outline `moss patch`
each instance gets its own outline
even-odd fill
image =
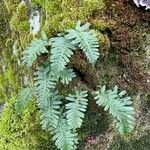
[[[28,13],[28,9],[25,4],[21,2],[17,7],[16,11],[11,18],[10,22],[10,26],[12,30],[19,32],[25,31],[29,31],[29,22]]]

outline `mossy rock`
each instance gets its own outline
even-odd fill
[[[83,60],[75,62],[75,66],[79,68],[83,75],[85,75],[85,82],[90,81],[87,86],[95,87],[98,83],[99,79],[95,79],[97,70],[101,78],[100,83],[105,84],[109,86],[117,83],[124,86],[120,81],[118,77],[122,76],[121,69],[120,71],[118,57],[120,57],[118,52],[120,47],[120,42],[118,37],[117,42],[119,46],[114,46],[116,44],[115,41],[110,44],[108,36],[110,28],[111,29],[115,26],[119,28],[120,26],[120,20],[116,17],[115,21],[111,21],[106,17],[102,18],[106,10],[105,4],[103,0],[86,0],[82,1],[74,0],[64,0],[60,2],[60,0],[51,0],[51,2],[47,3],[47,0],[31,0],[32,4],[35,8],[41,7],[42,11],[41,31],[45,31],[48,37],[56,36],[56,34],[60,32],[64,32],[66,29],[74,27],[77,21],[77,20],[81,20],[84,24],[84,22],[90,22],[92,26],[96,31],[101,45],[101,58],[103,61],[101,64],[101,59],[97,64],[97,68],[92,70],[91,67],[88,67],[87,62]],[[0,98],[8,100],[5,105],[5,109],[1,116],[0,129],[0,149],[13,150],[21,150],[19,149],[28,150],[32,149],[35,150],[54,150],[56,149],[53,142],[51,144],[51,138],[47,131],[43,131],[40,126],[39,110],[35,102],[31,102],[27,109],[25,109],[22,116],[17,116],[15,113],[14,107],[16,100],[16,95],[20,89],[20,85],[18,85],[18,73],[19,67],[15,63],[15,61],[10,50],[12,42],[7,50],[3,51],[3,62],[7,64],[7,69],[5,74],[0,72],[0,90],[2,90],[2,95],[0,92]],[[19,42],[19,46],[23,49],[28,45],[33,37],[29,33],[29,21],[28,9],[26,5],[17,0],[5,0],[5,4],[11,18],[10,24],[12,31],[15,31],[15,37]],[[90,102],[90,106],[95,112],[90,113],[89,111],[87,114],[83,126],[79,132],[79,137],[81,141],[87,137],[93,135],[99,134],[103,134],[108,128],[109,124],[109,118],[105,112],[98,113],[93,106],[94,102]],[[137,140],[137,139],[127,142],[120,138],[121,137],[116,137],[112,145],[112,150],[123,150],[129,148],[130,150],[135,149],[144,150],[148,150],[149,146],[149,135],[145,135]],[[112,17],[117,16],[115,14],[119,8],[113,5]],[[115,35],[117,35],[117,32],[113,33],[112,39],[115,39]],[[84,150],[84,146],[82,147],[83,142],[81,142],[80,149]],[[111,44],[113,44],[113,48],[110,49]],[[10,93],[8,95],[8,84]],[[112,1],[118,4],[121,2]],[[0,20],[4,21],[4,16]],[[92,80],[86,77],[90,76]],[[118,31],[125,27],[121,27]],[[79,54],[77,58],[81,58]],[[118,23],[116,26],[116,19]],[[127,34],[129,32],[122,32]],[[129,29],[124,31],[130,31]],[[121,38],[124,40],[127,38]],[[129,85],[125,86],[129,88]],[[126,48],[126,43],[124,47]],[[131,91],[134,89],[132,87]],[[67,92],[64,90],[65,94]]]
[[[150,146],[150,131],[148,131],[143,134],[146,134],[137,139],[136,138],[132,140],[129,140],[127,141],[120,137],[118,136],[114,138],[116,139],[114,139],[112,144],[109,149],[110,150],[149,150]]]

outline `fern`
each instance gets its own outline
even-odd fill
[[[73,50],[75,50],[76,49],[72,43],[71,45],[71,42],[67,40],[63,37],[55,37],[57,38],[52,38],[51,40],[52,44],[51,55],[50,59],[52,71],[57,73],[65,69],[66,64],[69,62],[69,58],[73,55]]]
[[[28,107],[27,106],[30,101],[31,99],[32,101],[33,87],[32,88],[28,87],[27,87],[23,89],[19,94],[16,105],[15,106],[15,107],[17,114],[21,114],[21,112],[26,108],[24,107]]]
[[[76,27],[76,29],[71,29],[66,31],[69,32],[68,35],[64,36],[67,37],[65,38],[72,41],[71,43],[76,45],[80,45],[79,46],[83,51],[87,57],[90,62],[90,63],[95,64],[95,63],[99,57],[99,49],[98,51],[99,44],[97,39],[95,35],[93,30],[90,30],[89,32],[89,28],[90,24],[88,23],[84,24],[86,25],[81,26],[81,22],[79,21],[78,20]]]
[[[103,106],[105,108],[105,112],[107,109],[111,115],[112,114],[116,121],[116,124],[118,128],[120,133],[122,134],[126,134],[131,132],[134,127],[134,108],[130,105],[133,103],[129,100],[132,98],[128,97],[125,97],[126,92],[124,91],[118,93],[118,88],[116,85],[113,90],[106,90],[105,86],[102,87],[102,88],[95,92],[96,96],[95,97],[96,102],[99,106]]]
[[[76,149],[76,145],[78,140],[77,139],[77,134],[73,132],[73,131],[68,125],[66,119],[62,118],[60,118],[59,123],[56,129],[55,129],[50,133],[54,134],[53,139],[55,141],[55,145],[56,145],[58,149],[63,150],[74,150]]]
[[[56,82],[55,82],[56,80],[52,75],[50,71],[49,72],[49,68],[46,68],[42,66],[43,67],[39,67],[37,72],[34,74],[35,76],[34,80],[36,81],[35,83],[37,98],[39,105],[40,105],[44,106],[49,99],[52,93],[52,90],[55,89]]]
[[[64,70],[60,72],[60,77],[59,75],[60,81],[61,83],[65,84],[69,84],[70,80],[71,82],[73,78],[76,77],[76,76],[72,69],[64,69]]]
[[[41,118],[42,122],[41,120],[42,128],[45,129],[49,129],[50,131],[57,127],[60,114],[60,110],[59,112],[61,101],[61,96],[57,94],[59,93],[57,92],[53,92],[53,93],[49,99],[49,101],[48,99],[45,103],[45,106],[42,105],[40,108],[41,108],[41,113],[42,113]]]
[[[24,51],[22,61],[27,67],[31,67],[37,57],[43,53],[48,53],[48,50],[46,48],[47,45],[51,45],[51,51],[50,55],[48,54],[48,60],[42,63],[42,66],[37,68],[37,70],[34,74],[34,80],[33,87],[27,87],[20,93],[16,107],[16,110],[21,111],[26,107],[29,101],[33,95],[37,98],[37,102],[40,109],[41,115],[41,124],[43,129],[48,129],[53,136],[53,139],[58,149],[63,150],[75,150],[78,142],[77,137],[76,129],[81,127],[87,107],[88,103],[87,95],[88,96],[87,91],[82,91],[76,90],[74,94],[70,94],[66,97],[67,105],[63,99],[63,95],[61,96],[57,90],[57,83],[68,84],[76,76],[73,69],[68,69],[67,65],[70,61],[70,59],[76,49],[79,47],[85,54],[90,63],[95,64],[99,56],[99,46],[98,41],[95,34],[93,30],[89,30],[90,24],[81,25],[81,21],[78,21],[75,29],[71,29],[67,31],[69,33],[65,36],[57,37],[48,40],[45,34],[42,39],[33,40],[27,49]],[[119,93],[117,85],[113,90],[106,90],[105,85],[97,91],[93,93],[96,95],[94,98],[99,106],[103,106],[106,111],[107,109],[112,116],[113,116],[120,133],[123,134],[130,133],[134,126],[134,110],[132,106],[131,97],[125,96],[126,92],[124,91]]]
[[[22,63],[28,67],[31,67],[33,63],[37,58],[37,57],[43,53],[48,53],[48,51],[45,46],[49,45],[49,42],[45,39],[37,39],[33,40],[23,53]]]
[[[67,113],[67,121],[69,126],[70,126],[74,129],[81,127],[83,120],[84,116],[84,112],[86,111],[88,99],[87,98],[86,100],[87,94],[88,96],[87,91],[80,91],[82,92],[76,91],[75,95],[73,95],[69,94],[68,97],[65,98],[69,101],[71,101],[67,104],[66,105],[66,109],[69,110],[65,113]]]

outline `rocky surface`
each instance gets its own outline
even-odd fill
[[[20,118],[14,113],[14,108],[16,96],[21,87],[22,81],[19,77],[23,76],[26,71],[23,67],[17,65],[17,61],[21,56],[21,52],[30,42],[33,37],[30,33],[30,25],[29,20],[33,12],[40,9],[40,13],[42,12],[40,23],[40,30],[35,37],[40,37],[40,31],[45,32],[49,37],[53,36],[62,31],[73,26],[79,18],[83,22],[90,22],[92,26],[96,31],[101,45],[100,51],[101,55],[94,69],[88,62],[82,53],[77,51],[75,55],[71,60],[70,64],[76,72],[78,77],[73,83],[68,86],[64,87],[64,94],[73,86],[78,84],[95,89],[99,82],[110,87],[117,84],[121,89],[126,90],[132,98],[137,112],[136,119],[136,127],[132,134],[126,139],[120,136],[115,129],[111,117],[101,108],[97,108],[92,98],[89,97],[89,106],[83,126],[79,132],[80,139],[79,150],[108,150],[149,150],[150,144],[150,126],[149,122],[150,114],[149,110],[150,104],[150,64],[149,60],[150,40],[150,12],[141,7],[139,9],[132,0],[86,0],[85,2],[78,0],[63,1],[60,5],[60,0],[51,1],[51,3],[43,3],[46,1],[38,0],[32,0],[32,5],[26,0],[22,4],[20,1],[6,0],[5,3],[1,3],[0,18],[0,27],[1,31],[0,44],[0,92],[0,98],[4,100],[7,104],[7,108],[5,109],[0,121],[0,149],[10,149],[15,147],[28,150],[33,149],[55,150],[53,143],[49,144],[51,138],[46,131],[41,131],[39,120],[39,112],[35,103],[31,104]],[[12,55],[12,48],[15,40],[18,40],[18,55]],[[146,6],[147,9],[150,1],[135,1],[138,6],[138,4]],[[38,63],[39,63],[46,59],[46,56],[42,56]],[[3,68],[4,64],[6,67],[4,72]],[[3,104],[0,108],[3,108]]]

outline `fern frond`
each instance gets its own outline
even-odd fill
[[[132,103],[130,99],[132,98],[128,97],[125,96],[126,92],[124,91],[123,91],[119,93],[118,91],[118,87],[116,85],[113,90],[106,90],[106,88],[104,85],[102,88],[95,92],[96,95],[94,99],[96,100],[96,102],[99,106],[103,106],[105,110],[108,110],[110,114],[114,117],[116,121],[116,125],[118,128],[120,133],[122,134],[126,134],[131,132],[134,127],[134,120],[135,122],[134,113],[135,115],[134,109],[131,105]]]
[[[65,69],[60,72],[60,76],[59,79],[60,77],[60,82],[64,84],[69,84],[70,80],[71,82],[73,78],[76,77],[76,76],[72,69]]]
[[[23,53],[22,63],[28,67],[31,67],[33,63],[37,58],[37,57],[43,53],[48,53],[48,51],[45,46],[49,45],[49,42],[47,40],[41,39],[36,39],[34,40],[33,40]]]
[[[15,109],[17,114],[21,114],[21,113],[25,108],[25,106],[26,108],[28,104],[32,99],[33,89],[29,87],[24,88],[21,92],[20,92],[18,97],[17,102],[15,105]]]
[[[84,24],[86,25],[81,26],[81,22],[79,21],[78,20],[76,27],[76,29],[71,29],[66,31],[69,32],[68,35],[64,36],[67,37],[65,38],[72,41],[71,43],[76,45],[78,44],[79,46],[83,51],[90,62],[90,63],[95,64],[95,63],[99,57],[99,48],[98,50],[99,44],[95,34],[93,30],[90,30],[89,32],[89,28],[90,24],[88,23]]]
[[[88,96],[87,91],[80,91],[82,92],[76,91],[75,95],[73,95],[69,94],[68,97],[65,98],[70,102],[67,104],[66,105],[67,113],[66,111],[67,116],[67,119],[68,125],[72,127],[74,129],[81,127],[83,121],[84,115],[84,111],[85,113],[87,106],[88,100],[87,98],[86,100],[87,94]]]
[[[59,124],[57,128],[50,133],[54,134],[53,138],[51,138],[55,141],[55,145],[56,145],[58,149],[63,150],[74,150],[76,149],[76,145],[78,142],[77,137],[77,133],[74,133],[72,129],[67,125],[67,123],[66,119],[62,118],[61,118],[59,122]]]
[[[57,73],[65,69],[66,64],[69,62],[69,58],[73,55],[73,50],[75,50],[76,49],[73,44],[70,44],[72,43],[68,40],[67,40],[63,37],[55,37],[57,38],[52,38],[51,40],[52,44],[51,55],[50,59],[51,65],[52,70]]]
[[[43,67],[40,67],[36,70],[39,70],[34,74],[35,76],[34,80],[36,81],[35,84],[36,92],[38,103],[39,105],[44,106],[49,99],[52,93],[52,90],[55,89],[56,82],[55,82],[56,80],[51,74],[49,70],[49,68],[46,68],[42,66]]]
[[[43,130],[44,129],[48,129],[50,131],[57,127],[59,119],[60,112],[59,110],[61,102],[61,97],[56,90],[54,93],[53,91],[53,93],[49,99],[50,100],[45,101],[45,106],[41,106],[40,109],[41,107],[41,114],[42,112],[41,118],[41,122]]]

